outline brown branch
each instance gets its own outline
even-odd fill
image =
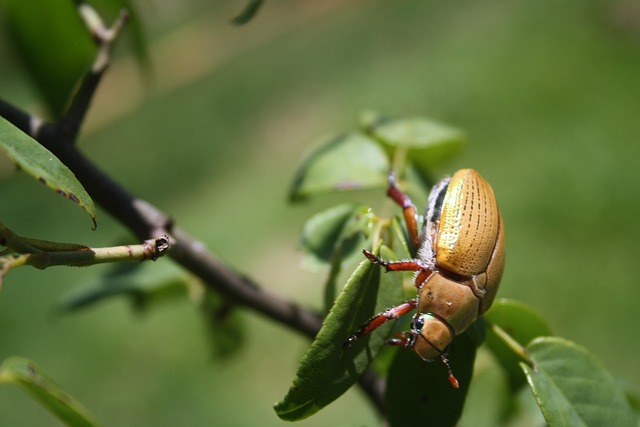
[[[248,308],[313,339],[321,327],[322,319],[318,314],[260,286],[252,280],[224,263],[198,241],[176,226],[168,216],[149,203],[134,196],[87,159],[76,147],[78,133],[104,71],[108,68],[110,49],[127,17],[123,12],[111,29],[106,28],[96,14],[84,2],[78,1],[78,6],[82,16],[99,47],[98,53],[91,69],[83,79],[67,110],[59,122],[45,123],[5,102],[0,99],[0,115],[33,137],[58,157],[66,166],[70,168],[94,200],[98,204],[141,239],[157,238],[166,235],[171,236],[171,249],[168,255],[187,270],[201,279],[209,290],[219,293],[231,302]],[[360,379],[360,386],[382,417],[384,417],[384,405],[383,401],[384,381],[368,369]]]

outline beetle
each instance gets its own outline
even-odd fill
[[[377,314],[346,340],[345,346],[349,347],[358,339],[370,333],[388,321],[417,309],[410,323],[410,330],[398,334],[398,338],[390,339],[386,343],[410,349],[426,362],[440,358],[447,368],[450,382],[457,389],[459,384],[453,373],[446,357],[454,337],[468,329],[478,317],[489,309],[496,295],[503,272],[505,259],[505,232],[502,217],[492,188],[476,170],[463,168],[449,178],[439,181],[430,192],[422,230],[418,233],[417,210],[410,198],[396,186],[393,171],[389,175],[388,196],[402,208],[409,238],[417,255],[414,259],[395,261],[384,260],[366,249],[362,252],[373,263],[381,265],[387,271],[415,271],[416,298]]]

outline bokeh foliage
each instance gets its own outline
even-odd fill
[[[456,160],[436,172],[442,175],[462,166],[472,166],[488,178],[499,197],[509,232],[508,263],[500,295],[520,299],[539,310],[555,332],[591,349],[617,377],[623,377],[634,387],[640,383],[636,357],[640,344],[635,337],[640,290],[633,267],[640,230],[635,224],[640,191],[637,101],[640,97],[640,41],[633,0],[510,3],[488,0],[449,5],[437,2],[371,2],[346,6],[341,2],[303,22],[304,10],[267,2],[253,22],[234,33],[194,33],[205,37],[179,38],[185,51],[203,44],[224,60],[179,86],[168,86],[102,127],[87,128],[83,142],[86,151],[126,185],[160,205],[233,264],[267,284],[312,304],[318,304],[322,278],[300,272],[294,243],[306,217],[325,207],[320,200],[292,211],[285,202],[289,180],[297,164],[318,134],[348,128],[363,109],[429,114],[465,130],[471,141]],[[18,273],[0,296],[0,323],[13,326],[0,332],[2,356],[27,353],[103,419],[129,426],[133,419],[144,419],[155,425],[174,425],[189,416],[189,425],[242,422],[281,426],[270,407],[284,392],[307,343],[289,332],[276,330],[261,318],[246,314],[250,328],[249,347],[221,369],[210,366],[199,320],[189,304],[167,307],[142,318],[132,317],[126,305],[114,303],[51,323],[50,306],[67,289],[92,278],[93,270]],[[85,229],[86,219],[26,179],[19,177],[1,182],[2,219],[23,234],[46,236],[55,240],[112,242],[122,231],[106,217],[95,234]],[[205,18],[209,28],[223,28],[238,10],[195,1],[165,12],[160,7],[149,16],[152,61],[168,48],[167,38],[179,28],[197,30]],[[34,409],[32,401],[0,387],[0,409],[7,424],[48,425],[49,415]],[[359,396],[353,393],[311,424],[371,424],[375,421]],[[25,107],[38,100],[11,61],[0,66],[1,88]],[[280,23],[282,30],[265,38],[266,23]],[[371,204],[381,199],[377,192],[358,196]],[[93,114],[99,117],[104,110],[98,97]],[[212,382],[228,384],[224,391],[214,391]],[[157,407],[172,407],[176,412],[156,411]],[[246,380],[247,365],[256,368]],[[282,25],[286,20],[306,25]],[[170,68],[162,62],[156,72]]]

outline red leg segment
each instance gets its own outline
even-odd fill
[[[376,264],[383,266],[387,271],[430,271],[429,267],[418,259],[409,260],[405,261],[387,261],[366,250],[363,250],[363,254],[372,262]]]
[[[395,185],[395,176],[392,170],[389,175],[389,186],[387,191],[387,195],[402,208],[409,235],[415,251],[417,251],[419,246],[419,237],[417,223],[417,210],[410,198]]]
[[[450,384],[456,389],[460,388],[459,387],[459,382],[453,373],[448,360],[445,356],[446,355],[441,355],[441,359],[442,361],[445,365],[447,369],[448,373],[448,378],[450,382]]]
[[[386,344],[391,345],[407,348],[412,347],[412,343],[414,335],[412,332],[406,331],[408,332],[400,332],[395,335],[400,338],[389,339],[385,341]]]
[[[344,345],[349,348],[352,344],[363,336],[372,332],[388,321],[399,317],[409,312],[415,308],[417,304],[417,300],[412,300],[387,310],[378,314],[372,318],[365,324],[358,331],[348,338]]]

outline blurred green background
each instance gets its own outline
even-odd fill
[[[507,267],[499,296],[525,301],[545,316],[555,333],[588,347],[615,376],[635,387],[640,386],[640,370],[637,363],[640,287],[637,270],[640,201],[640,5],[635,0],[582,0],[523,2],[480,0],[443,3],[432,1],[267,1],[255,20],[241,28],[228,23],[245,5],[244,1],[219,2],[154,0],[138,3],[149,41],[150,75],[140,74],[127,43],[122,44],[93,105],[81,142],[86,154],[133,192],[159,206],[226,261],[265,286],[312,307],[321,308],[322,275],[301,271],[297,240],[306,217],[334,202],[324,197],[293,208],[285,202],[288,186],[300,159],[321,135],[354,128],[362,110],[429,116],[466,130],[469,142],[462,154],[435,174],[443,176],[461,167],[475,167],[492,184],[502,208],[508,235]],[[289,386],[309,341],[251,312],[242,312],[247,328],[246,346],[230,360],[213,363],[199,311],[186,299],[136,315],[124,301],[109,302],[74,315],[54,316],[55,303],[70,290],[88,284],[105,268],[57,269],[13,271],[0,295],[0,360],[15,354],[33,359],[108,426],[283,425],[271,408]],[[128,234],[102,212],[95,232],[84,213],[27,177],[0,166],[0,219],[17,233],[50,240],[75,241],[97,246],[121,241]],[[3,38],[0,42],[0,96],[32,112],[40,111],[37,94]],[[45,410],[14,386],[0,386],[0,426],[59,425]],[[369,426],[377,421],[358,389],[300,425]],[[366,192],[346,197],[375,204],[382,203],[383,192]]]

